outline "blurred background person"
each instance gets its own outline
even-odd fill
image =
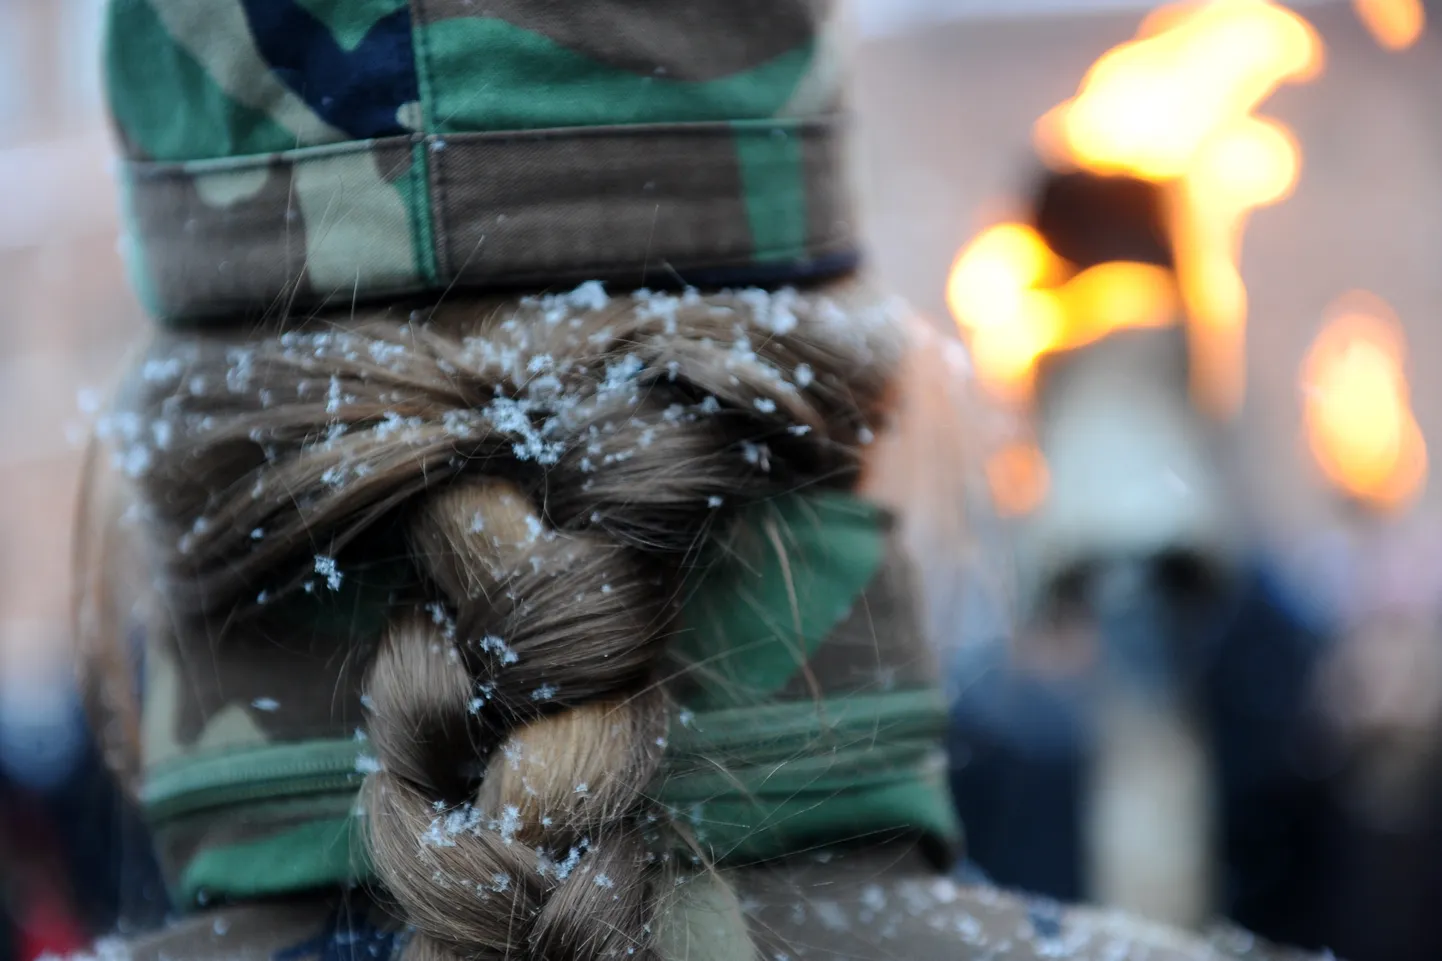
[[[143,823],[124,801],[87,732],[72,668],[70,632],[70,529],[83,453],[84,415],[140,329],[140,313],[125,293],[116,242],[115,199],[106,176],[111,150],[100,107],[99,4],[84,0],[20,1],[0,4],[0,280],[6,293],[0,311],[0,398],[13,415],[0,424],[0,628],[0,955],[20,960],[82,946],[130,917],[143,924],[165,911]]]
[[[1255,356],[1307,295],[1297,275],[1251,270],[1248,220],[1297,201],[1314,161],[1305,121],[1270,117],[1271,102],[1349,74],[1329,101],[1334,122],[1349,92],[1369,81],[1404,114],[1405,87],[1388,87],[1376,56],[1431,55],[1421,3],[1285,6],[1260,1],[1163,6],[1142,18],[1132,37],[1102,50],[1071,93],[1036,114],[1032,172],[1015,178],[1022,192],[961,247],[948,276],[947,305],[972,350],[983,385],[1017,417],[996,456],[992,496],[1016,538],[1018,587],[1013,629],[958,650],[954,738],[955,792],[971,833],[973,858],[1002,883],[1112,903],[1187,925],[1221,912],[1267,935],[1366,959],[1435,956],[1437,880],[1426,869],[1436,798],[1430,775],[1437,626],[1415,599],[1428,561],[1416,538],[1406,551],[1414,566],[1381,562],[1425,500],[1426,442],[1409,373],[1417,368],[1416,337],[1382,297],[1349,289],[1366,270],[1337,263],[1333,290],[1311,326],[1315,339],[1292,369],[1256,365]],[[1301,421],[1291,443],[1276,446],[1251,389],[1297,391],[1286,403]],[[1335,140],[1316,162],[1338,176],[1333,192],[1378,190],[1372,177],[1342,183]],[[1398,130],[1373,142],[1406,149]],[[1395,271],[1403,252],[1389,247],[1384,270]],[[1396,220],[1378,226],[1395,239]]]

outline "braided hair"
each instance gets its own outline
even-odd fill
[[[362,787],[368,853],[376,880],[414,930],[408,956],[478,959],[648,957],[667,824],[644,793],[660,762],[669,715],[663,664],[684,578],[711,532],[743,507],[788,489],[855,483],[860,448],[882,416],[899,353],[892,308],[850,284],[821,295],[758,291],[611,296],[589,283],[568,294],[451,304],[406,314],[398,308],[280,331],[163,333],[140,364],[112,422],[118,457],[141,490],[164,600],[178,629],[221,644],[234,626],[272,616],[286,595],[326,591],[369,563],[400,556],[409,575],[387,608],[379,639],[366,648],[366,729],[379,762]]]

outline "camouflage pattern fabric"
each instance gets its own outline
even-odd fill
[[[384,584],[361,575],[346,578],[357,592],[328,602],[354,613],[366,591],[381,591],[378,610],[336,625],[325,611],[288,611],[279,625],[214,644],[203,634],[188,641],[152,635],[147,644],[142,732],[145,776],[140,793],[149,810],[163,867],[178,904],[194,906],[221,893],[229,897],[273,895],[366,876],[351,817],[355,791],[367,765],[359,680],[384,614]],[[791,704],[813,716],[827,700],[934,690],[938,671],[920,625],[914,577],[889,514],[861,500],[833,493],[778,500],[743,518],[715,548],[721,558],[690,592],[676,649],[675,698],[694,712]],[[909,826],[932,833],[942,847],[957,841],[938,727],[927,756],[916,762],[927,775],[914,789],[886,795],[887,828]],[[791,838],[764,809],[731,805],[724,820],[733,835],[752,817],[779,837]],[[820,800],[797,804],[796,830],[812,830]],[[685,812],[704,821],[709,800],[704,798]],[[825,755],[843,745],[818,741],[812,754]],[[263,864],[259,877],[236,865]],[[836,794],[818,779],[813,794]],[[944,724],[944,708],[936,698],[937,724]],[[265,773],[249,768],[262,753]],[[283,780],[284,790],[265,790]]]
[[[123,157],[124,244],[134,286],[153,313],[170,322],[252,318],[427,290],[566,283],[595,278],[625,283],[731,284],[826,276],[851,270],[856,260],[855,237],[841,165],[840,83],[831,0],[569,0],[561,3],[443,0],[110,0],[106,54],[107,89]]]
[[[1151,961],[1299,961],[1312,955],[1276,947],[1230,927],[1195,935],[1113,912],[1073,907],[937,877],[898,846],[883,846],[874,850],[818,853],[780,864],[727,872],[734,894],[700,876],[678,884],[658,923],[658,955],[665,961],[738,961],[742,958],[824,961],[1037,961],[1059,958],[1094,961],[1136,958]],[[189,915],[160,931],[125,942],[106,942],[80,961],[390,961],[400,957],[406,942],[406,930],[357,893],[327,897],[221,907]],[[728,940],[729,917],[740,914],[757,948]]]

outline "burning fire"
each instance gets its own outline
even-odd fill
[[[972,352],[979,378],[994,395],[1023,407],[1031,398],[1037,365],[1046,354],[1081,347],[1120,329],[1186,323],[1191,349],[1193,395],[1201,405],[1225,417],[1239,409],[1244,390],[1247,293],[1239,269],[1243,232],[1251,211],[1286,200],[1297,183],[1302,153],[1290,129],[1255,112],[1284,83],[1307,83],[1323,69],[1323,44],[1307,20],[1272,0],[1204,0],[1161,7],[1143,20],[1135,38],[1102,54],[1084,77],[1076,95],[1043,114],[1035,126],[1036,150],[1053,171],[1127,176],[1155,185],[1162,199],[1175,270],[1148,264],[1112,261],[1083,270],[1051,250],[1036,228],[1014,221],[989,227],[958,252],[947,281],[947,304]],[[1400,334],[1384,305],[1344,314],[1319,338],[1305,369],[1308,441],[1326,474],[1355,497],[1379,505],[1403,504],[1420,488],[1426,473],[1425,447],[1408,406]],[[994,457],[987,470],[995,500],[1004,514],[1026,513],[1044,497],[1048,481],[1042,454],[1030,445],[1011,445]],[[1416,41],[1425,23],[1421,0],[1353,0],[1358,15],[1383,47],[1401,49]]]
[[[992,500],[999,514],[1004,517],[1018,517],[1031,512],[1044,500],[1049,489],[1050,477],[1044,456],[1033,443],[1013,442],[1002,447],[988,459],[985,467],[986,477]]]
[[[1029,396],[1036,363],[1043,354],[1083,346],[1121,328],[1162,326],[1173,322],[1179,305],[1176,284],[1168,270],[1154,265],[1128,262],[1107,262],[1079,272],[1049,249],[1043,238],[1032,227],[1008,222],[986,230],[958,257],[948,281],[947,298],[951,310],[966,330],[978,371],[985,385],[998,396],[1021,402]]]
[[[1178,322],[1182,306],[1190,323],[1196,394],[1213,409],[1231,413],[1241,401],[1246,293],[1238,269],[1242,229],[1251,210],[1283,200],[1295,186],[1301,156],[1294,138],[1283,125],[1251,114],[1281,83],[1308,81],[1320,71],[1323,47],[1313,28],[1298,15],[1268,0],[1219,0],[1161,8],[1143,21],[1136,38],[1105,53],[1087,73],[1076,96],[1043,115],[1036,128],[1038,150],[1052,168],[1127,175],[1161,185],[1167,196],[1178,277],[1164,281],[1159,268],[1136,264],[1105,264],[1073,277],[1029,227],[1006,223],[981,235],[957,257],[948,286],[948,306],[972,344],[983,380],[1011,399],[1026,399],[1036,359],[1047,352],[1077,346],[1121,327]],[[1105,302],[1130,304],[1130,314],[1102,320],[1086,311]],[[1071,290],[1088,273],[1085,297]]]
[[[1374,508],[1393,509],[1406,505],[1420,492],[1427,474],[1426,445],[1412,412],[1405,373],[1405,342],[1399,322],[1384,301],[1363,292],[1354,292],[1339,299],[1331,310],[1333,315],[1308,351],[1301,373],[1305,430],[1310,450],[1326,477],[1353,498]]]
[[[1353,6],[1359,18],[1380,45],[1389,50],[1403,50],[1412,45],[1420,36],[1425,25],[1425,13],[1421,0],[1353,0]]]

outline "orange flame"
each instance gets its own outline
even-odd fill
[[[1099,174],[1125,174],[1165,186],[1180,296],[1163,295],[1157,269],[1133,265],[1107,276],[1106,289],[1146,308],[1110,321],[1070,316],[1075,299],[1042,297],[1066,270],[1037,252],[1041,239],[1018,241],[1019,225],[1002,225],[1004,244],[987,231],[957,257],[948,286],[948,303],[960,327],[971,339],[981,377],[1011,399],[1027,398],[1035,360],[1048,351],[1079,345],[1120,327],[1176,322],[1185,306],[1193,352],[1195,394],[1212,409],[1225,413],[1237,410],[1243,389],[1246,293],[1238,268],[1243,225],[1251,210],[1283,200],[1295,186],[1300,162],[1298,146],[1286,127],[1251,114],[1281,83],[1311,80],[1322,67],[1322,43],[1306,20],[1269,0],[1219,0],[1202,4],[1178,4],[1159,9],[1144,20],[1135,39],[1106,52],[1089,71],[1075,96],[1045,114],[1035,127],[1039,152],[1054,168],[1080,168]],[[1009,257],[1021,258],[1009,267],[1001,263]]]
[[[1310,81],[1322,68],[1322,42],[1312,27],[1295,13],[1267,0],[1218,0],[1210,4],[1166,7],[1144,20],[1137,39],[1105,53],[1084,79],[1077,96],[1053,109],[1037,125],[1038,148],[1053,164],[1077,166],[1098,173],[1124,173],[1168,187],[1172,236],[1182,293],[1190,321],[1194,393],[1209,409],[1225,414],[1236,412],[1244,392],[1246,292],[1239,270],[1242,233],[1249,212],[1289,197],[1297,179],[1301,152],[1287,127],[1251,115],[1282,83]]]
[[[1033,443],[1013,442],[1001,448],[988,459],[985,470],[989,489],[998,513],[1004,517],[1018,517],[1031,512],[1045,499],[1050,483],[1050,476],[1043,454]]]
[[[1173,322],[1180,304],[1175,281],[1165,267],[1131,262],[1107,262],[1079,272],[1051,251],[1034,227],[1008,222],[983,231],[958,257],[948,278],[947,304],[970,343],[976,368],[985,386],[997,396],[1022,403],[1030,394],[1036,363],[1046,353],[1082,347],[1118,329],[1162,326]]]
[[[1396,51],[1408,48],[1419,38],[1425,26],[1425,12],[1421,0],[1353,0],[1354,11],[1377,42],[1386,49]]]
[[[1330,319],[1309,350],[1301,371],[1305,429],[1309,448],[1326,477],[1353,498],[1379,509],[1396,509],[1412,502],[1426,481],[1427,461],[1425,442],[1411,410],[1408,385],[1405,376],[1405,342],[1401,327],[1388,305],[1366,292],[1351,292],[1332,305]]]
[[[1043,155],[1099,173],[1124,173],[1157,183],[1188,176],[1208,141],[1242,122],[1283,82],[1309,80],[1321,67],[1321,43],[1314,30],[1300,16],[1267,0],[1217,0],[1213,3],[1169,6],[1145,19],[1136,38],[1105,53],[1087,73],[1076,96],[1054,108],[1039,121],[1037,132]]]

